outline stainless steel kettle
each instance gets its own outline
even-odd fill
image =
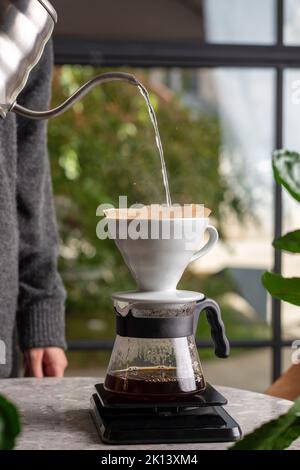
[[[24,87],[27,81],[30,72],[39,60],[43,52],[45,46],[52,34],[57,19],[57,15],[51,4],[46,0],[0,0],[0,112],[2,117],[5,117],[7,113],[14,105],[18,95]]]
[[[94,86],[110,81],[123,80],[138,87],[139,83],[132,75],[119,72],[114,72],[100,75],[85,84],[61,105],[52,110],[30,110],[17,104],[17,97],[26,84],[29,74],[42,55],[45,46],[52,34],[57,18],[57,13],[48,0],[0,0],[0,116],[4,119],[9,111],[34,119],[46,119],[57,116],[65,111],[81,98]]]

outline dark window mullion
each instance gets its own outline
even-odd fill
[[[114,340],[72,340],[68,342],[68,351],[102,351],[106,350],[111,351],[113,347]],[[241,340],[234,340],[230,341],[230,345],[231,349],[246,349],[269,348],[273,348],[274,345],[272,340],[259,340],[243,339]],[[212,341],[208,340],[197,340],[196,343],[199,348],[211,348],[213,345]],[[288,348],[292,342],[292,340],[282,340],[280,344],[281,348]]]
[[[281,349],[280,345],[282,336],[281,325],[281,300],[272,297],[272,327],[274,347],[273,350],[273,373],[272,371],[273,380],[276,380],[281,374],[282,361],[281,360]],[[282,76],[283,72],[281,68],[277,70],[276,85],[276,97],[277,101],[276,106],[276,148],[282,148]],[[274,239],[280,236],[282,232],[282,191],[281,186],[274,182]],[[280,250],[274,248],[274,272],[281,275],[282,265],[282,256]]]
[[[224,66],[275,67],[279,64],[289,67],[299,67],[300,46],[267,45],[241,45],[219,44],[199,44],[195,42],[164,43],[141,43],[137,44],[133,42],[100,43],[95,41],[56,37],[54,41],[55,61],[58,66],[66,64],[75,65],[111,66],[162,67],[186,67],[191,68]]]
[[[284,0],[277,0],[277,22],[276,41],[278,46],[282,46],[283,45],[284,25]]]
[[[281,348],[282,334],[281,301],[272,297],[272,332],[273,346],[272,369],[272,377],[274,381],[281,375],[282,367],[282,353]],[[279,65],[276,69],[276,81],[275,130],[275,147],[278,149],[282,148],[283,142],[283,67]],[[274,237],[276,238],[282,235],[282,187],[275,182],[274,185]],[[284,9],[283,0],[277,0],[277,46],[283,46],[284,15]],[[274,273],[281,274],[282,269],[282,255],[280,250],[274,248]]]

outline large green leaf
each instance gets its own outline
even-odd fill
[[[15,440],[20,431],[20,421],[18,413],[14,405],[2,396],[0,394],[0,450],[12,450],[15,444]]]
[[[276,181],[284,186],[294,199],[300,202],[300,155],[296,152],[292,152],[285,150],[277,150],[273,152],[273,169]]]
[[[295,230],[297,231],[290,232],[285,235],[274,240],[273,245],[276,248],[290,252],[295,253],[300,253],[300,230]]]
[[[264,424],[253,432],[247,435],[240,441],[230,448],[230,450],[281,450],[285,449],[291,445],[293,441],[300,437],[300,398],[298,398],[294,405],[289,409],[287,413],[274,420]]]
[[[267,272],[262,275],[262,281],[264,286],[273,297],[277,298],[295,305],[300,306],[300,278],[285,278],[280,275],[273,273]]]

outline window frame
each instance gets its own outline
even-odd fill
[[[58,37],[54,38],[55,64],[60,65],[87,65],[111,67],[121,66],[148,67],[182,67],[191,68],[224,67],[273,68],[276,74],[275,97],[275,110],[274,149],[283,147],[283,102],[284,72],[286,68],[300,67],[300,46],[287,46],[283,44],[284,22],[284,0],[276,0],[277,17],[276,22],[276,42],[272,45],[262,45],[198,44],[194,42],[167,43],[139,44],[130,42],[98,43],[94,41]],[[284,340],[282,333],[282,312],[280,300],[272,298],[271,323],[272,335],[270,340],[243,340],[231,341],[231,348],[270,348],[272,355],[272,379],[276,380],[282,373],[282,348],[291,346],[292,340]],[[283,210],[282,199],[282,187],[274,182],[274,207],[273,226],[274,238],[279,237],[282,233]],[[111,350],[114,341],[107,341],[69,341],[69,351]],[[281,274],[282,268],[282,255],[280,250],[274,249],[273,269],[275,273]],[[199,347],[211,347],[210,341],[197,341]]]

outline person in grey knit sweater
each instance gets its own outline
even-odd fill
[[[25,375],[37,377],[50,376],[62,376],[67,363],[64,351],[66,345],[64,333],[64,313],[65,291],[57,269],[58,240],[47,151],[47,122],[34,121],[9,113],[6,119],[0,121],[0,347],[0,377],[7,377],[11,375],[14,331],[16,327],[20,350],[24,353]],[[42,58],[31,74],[27,84],[17,101],[22,105],[34,109],[47,109],[49,102],[53,59],[51,42],[46,47]]]

